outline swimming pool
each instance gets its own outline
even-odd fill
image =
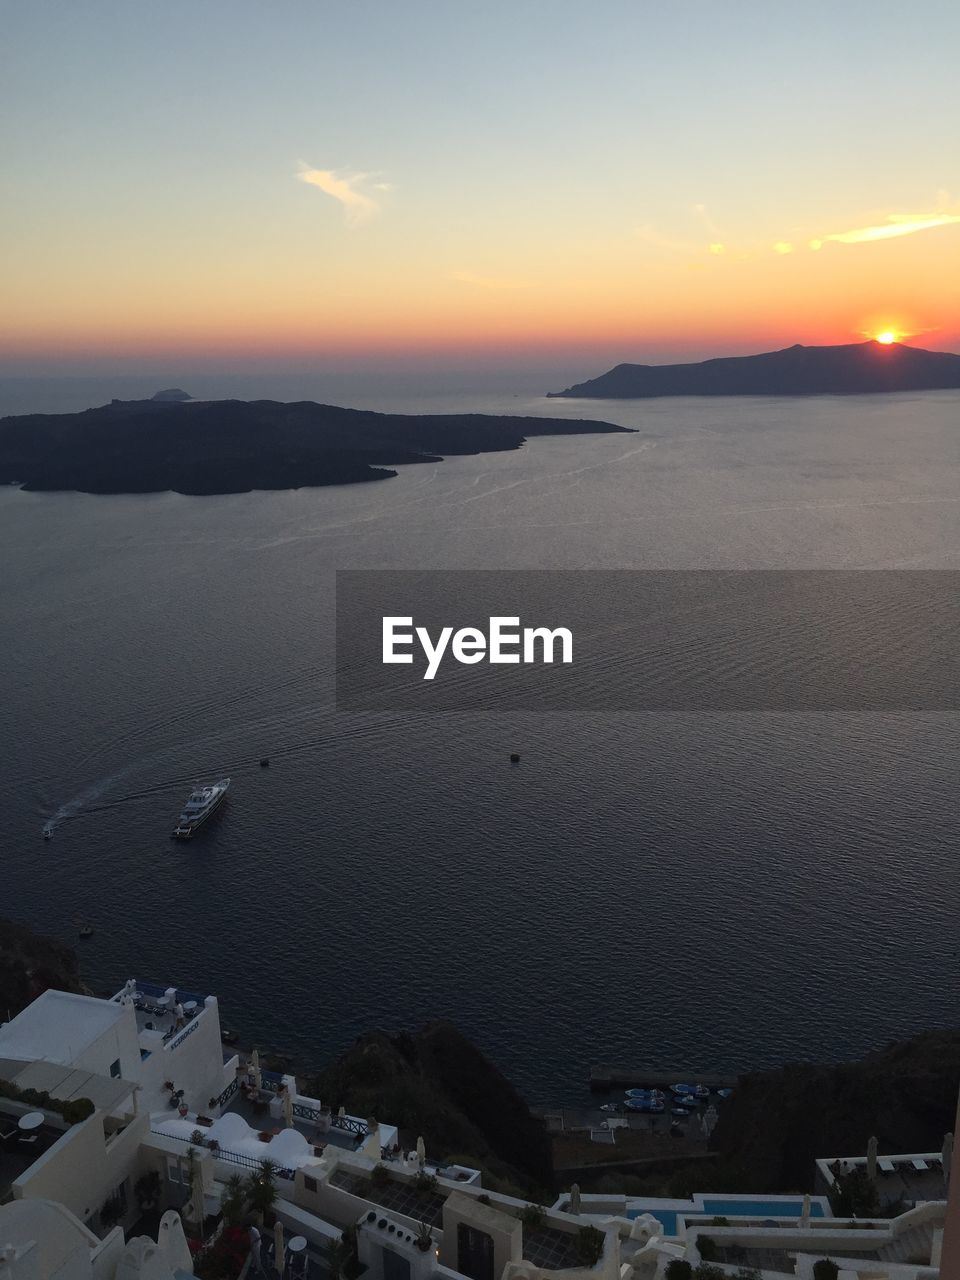
[[[697,1197],[695,1201],[686,1202],[668,1201],[666,1206],[655,1202],[628,1208],[625,1215],[632,1220],[646,1213],[653,1216],[662,1224],[666,1236],[676,1236],[678,1216],[690,1217],[701,1216],[768,1218],[800,1217],[803,1210],[803,1199],[742,1199],[706,1198]],[[810,1210],[810,1217],[821,1218],[825,1216],[823,1204],[817,1200],[812,1200]]]
[[[773,1199],[759,1200],[719,1199],[702,1199],[702,1212],[720,1216],[800,1217],[803,1210],[803,1200]],[[810,1217],[824,1217],[823,1206],[816,1201],[812,1201],[810,1209]]]

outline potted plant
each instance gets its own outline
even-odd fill
[[[420,1221],[415,1242],[417,1246],[421,1251],[426,1252],[434,1246],[434,1244],[430,1229],[425,1221]]]
[[[178,1103],[178,1112],[181,1118],[186,1118],[188,1112],[188,1108],[186,1104],[180,1099]]]
[[[201,1148],[205,1146],[206,1142],[203,1132],[200,1128],[195,1128],[192,1133],[190,1139],[191,1143]]]
[[[274,1178],[277,1166],[265,1159],[261,1164],[259,1169],[250,1175],[246,1184],[246,1192],[252,1211],[264,1221],[271,1212],[276,1199],[276,1189]]]
[[[247,1194],[245,1181],[240,1174],[235,1174],[226,1180],[225,1192],[221,1202],[221,1208],[225,1223],[229,1226],[239,1226],[243,1220],[247,1201]]]

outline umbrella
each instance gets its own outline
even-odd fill
[[[944,1135],[941,1155],[943,1174],[945,1184],[949,1184],[952,1160],[954,1141],[954,1137],[952,1133],[948,1133]]]
[[[254,1048],[250,1056],[249,1065],[254,1080],[254,1084],[259,1093],[262,1088],[262,1076],[258,1049]]]
[[[867,1172],[868,1178],[872,1181],[876,1179],[877,1173],[877,1163],[878,1141],[877,1136],[871,1136],[868,1143],[867,1152]]]
[[[344,1119],[346,1114],[345,1110],[345,1106],[341,1105],[338,1110],[338,1119]]]
[[[581,1214],[581,1193],[579,1184],[575,1182],[571,1185],[569,1200],[569,1213],[577,1215]]]
[[[811,1196],[806,1194],[803,1200],[801,1216],[801,1226],[806,1227],[809,1225],[811,1213]]]
[[[191,1208],[191,1217],[201,1234],[205,1218],[205,1199],[202,1173],[198,1165],[194,1162],[192,1171],[190,1204]]]
[[[282,1276],[284,1273],[284,1231],[282,1222],[277,1220],[274,1227],[274,1265],[278,1274]]]
[[[426,1158],[425,1144],[421,1135],[417,1140],[416,1145],[416,1150],[418,1163],[421,1170],[423,1169]]]
[[[284,1091],[282,1098],[282,1105],[284,1121],[287,1128],[294,1128],[293,1107],[293,1098],[289,1088]]]

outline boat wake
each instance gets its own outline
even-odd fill
[[[132,769],[125,769],[98,780],[59,807],[55,812],[43,825],[42,834],[44,839],[50,839],[56,830],[66,822],[93,807],[111,786],[129,773]]]

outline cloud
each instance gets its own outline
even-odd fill
[[[344,211],[345,220],[348,226],[355,227],[369,222],[380,213],[379,202],[365,190],[365,186],[373,190],[386,192],[392,189],[391,184],[371,181],[372,175],[364,173],[345,174],[332,170],[316,169],[303,165],[297,176],[302,181],[319,189],[340,203]]]
[[[527,287],[526,282],[514,279],[494,277],[489,277],[466,271],[456,271],[449,274],[450,280],[480,288],[491,290],[506,290],[521,289]]]
[[[849,244],[868,243],[912,234],[949,225],[960,224],[960,215],[943,211],[939,212],[911,214],[890,214],[884,223],[826,235],[822,237],[822,241]]]

